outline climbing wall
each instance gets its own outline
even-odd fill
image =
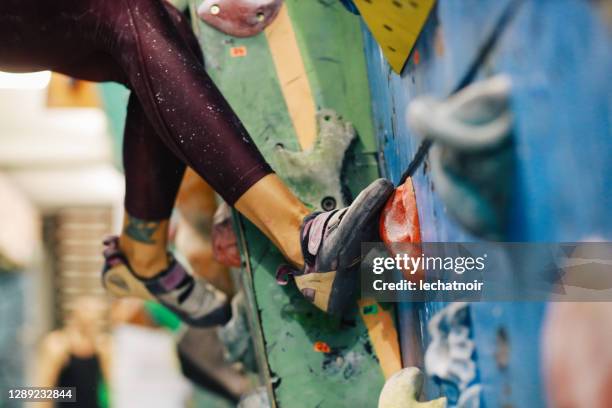
[[[612,193],[611,128],[612,84],[609,80],[612,64],[609,29],[595,3],[566,0],[541,1],[524,1],[487,60],[480,66],[477,80],[499,73],[507,73],[512,81],[511,105],[514,116],[514,136],[517,164],[512,196],[511,230],[506,241],[567,242],[571,241],[610,240],[612,236]],[[420,139],[406,124],[405,112],[410,101],[423,93],[445,98],[456,87],[511,0],[467,1],[439,0],[431,15],[402,74],[393,73],[368,29],[363,27],[374,118],[386,175],[396,182],[416,152]],[[476,374],[469,380],[477,397],[472,399],[486,407],[537,407],[546,405],[542,383],[540,334],[547,305],[540,303],[473,303],[468,306],[469,317],[464,322],[476,347],[471,359],[476,365]],[[477,240],[452,218],[437,194],[426,161],[413,178],[424,242]],[[414,350],[413,333],[419,333],[421,350],[426,350],[431,340],[425,325],[447,305],[441,303],[399,304],[404,350]],[[429,379],[426,392],[429,397],[447,395],[451,406],[456,406],[461,397],[455,383],[440,384]],[[423,357],[403,353],[404,362],[412,364]]]
[[[279,171],[279,176],[286,177],[288,173],[279,159],[278,149],[299,150],[310,145],[302,135],[304,127],[317,131],[315,117],[298,118],[291,95],[293,83],[308,84],[309,90],[299,104],[308,111],[310,97],[315,111],[322,109],[331,109],[354,125],[359,139],[350,147],[344,162],[343,181],[346,187],[347,200],[377,176],[376,149],[359,18],[346,12],[341,3],[291,0],[285,2],[288,19],[255,37],[237,38],[227,36],[200,22],[197,26],[206,61],[207,70],[235,110],[267,160]],[[357,312],[343,320],[328,317],[306,302],[293,286],[281,287],[277,285],[274,275],[283,258],[269,241],[244,219],[239,219],[241,238],[245,258],[244,278],[249,297],[254,306],[255,341],[258,345],[263,376],[276,406],[296,408],[305,407],[374,406],[384,380],[364,323]],[[287,182],[313,207],[321,207],[317,186],[288,177]],[[289,73],[296,66],[285,66],[297,57],[283,54],[297,51],[304,65],[293,78]],[[326,126],[342,119],[332,114],[319,117]]]

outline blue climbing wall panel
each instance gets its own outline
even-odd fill
[[[611,129],[612,111],[612,32],[594,2],[571,0],[525,0],[488,59],[480,68],[479,77],[484,78],[499,73],[507,73],[513,81],[511,100],[515,121],[514,135],[518,160],[513,199],[512,227],[509,241],[567,242],[601,240],[612,241],[612,133]],[[414,97],[427,93],[444,98],[457,85],[510,0],[439,0],[401,76],[394,74],[382,57],[378,46],[364,26],[364,33],[373,108],[384,173],[396,183],[415,152],[420,140],[406,125],[405,114],[407,106]],[[539,335],[545,318],[546,305],[539,303],[471,303],[470,308],[472,334],[476,347],[477,380],[482,386],[480,401],[484,407],[512,406],[521,407],[545,406],[540,365]],[[463,242],[477,240],[447,215],[444,205],[437,196],[426,166],[421,167],[413,180],[420,214],[423,242],[450,241]],[[427,303],[422,305],[399,304],[400,317],[408,315],[411,308],[418,307],[423,350],[429,341],[425,327],[428,321],[445,304]],[[452,405],[456,397],[429,381],[426,388],[429,398],[446,393]],[[503,365],[499,360],[501,345],[509,352]]]

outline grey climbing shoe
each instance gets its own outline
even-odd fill
[[[304,219],[301,229],[301,241],[305,264],[303,270],[299,271],[283,264],[277,272],[277,281],[281,284],[286,284],[289,276],[293,276],[296,285],[306,299],[325,312],[336,315],[342,314],[353,298],[358,280],[358,270],[361,259],[361,242],[379,241],[378,228],[380,211],[394,190],[393,184],[386,179],[378,179],[363,190],[349,207],[328,212],[316,212],[309,215]]]
[[[203,281],[195,279],[172,257],[168,268],[153,278],[147,279],[137,277],[133,272],[124,254],[120,251],[118,237],[111,237],[104,241],[106,247],[104,251],[105,262],[102,274],[103,286],[110,292],[119,297],[133,296],[145,299],[155,299],[179,316],[186,323],[193,326],[204,327],[225,324],[231,318],[231,308],[226,295],[209,284]]]

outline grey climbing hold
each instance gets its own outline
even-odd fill
[[[478,236],[490,239],[503,239],[507,233],[507,223],[512,186],[515,155],[511,136],[512,116],[509,105],[510,81],[506,75],[499,75],[470,86],[445,100],[438,100],[426,95],[416,99],[409,105],[407,116],[408,123],[421,137],[435,141],[428,156],[433,184],[451,214],[468,230]]]
[[[271,406],[266,388],[262,386],[257,388],[253,391],[247,394],[241,398],[236,408],[270,408]]]
[[[248,370],[252,372],[256,372],[256,364],[254,347],[251,339],[248,322],[245,297],[243,292],[238,292],[231,301],[232,313],[232,317],[225,325],[221,326],[217,329],[217,333],[224,347],[224,354],[225,360],[231,363],[239,362]]]
[[[310,205],[327,211],[347,205],[342,194],[341,179],[341,171],[345,153],[356,135],[355,130],[351,124],[343,120],[334,110],[324,109],[317,113],[318,134],[312,149],[301,151],[291,151],[282,146],[277,146],[276,151],[271,160],[274,168],[290,185],[295,186],[294,191],[300,199]]]

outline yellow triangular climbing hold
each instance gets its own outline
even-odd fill
[[[354,2],[375,39],[380,44],[381,48],[391,67],[396,73],[400,73],[410,54],[436,0],[354,0]]]

